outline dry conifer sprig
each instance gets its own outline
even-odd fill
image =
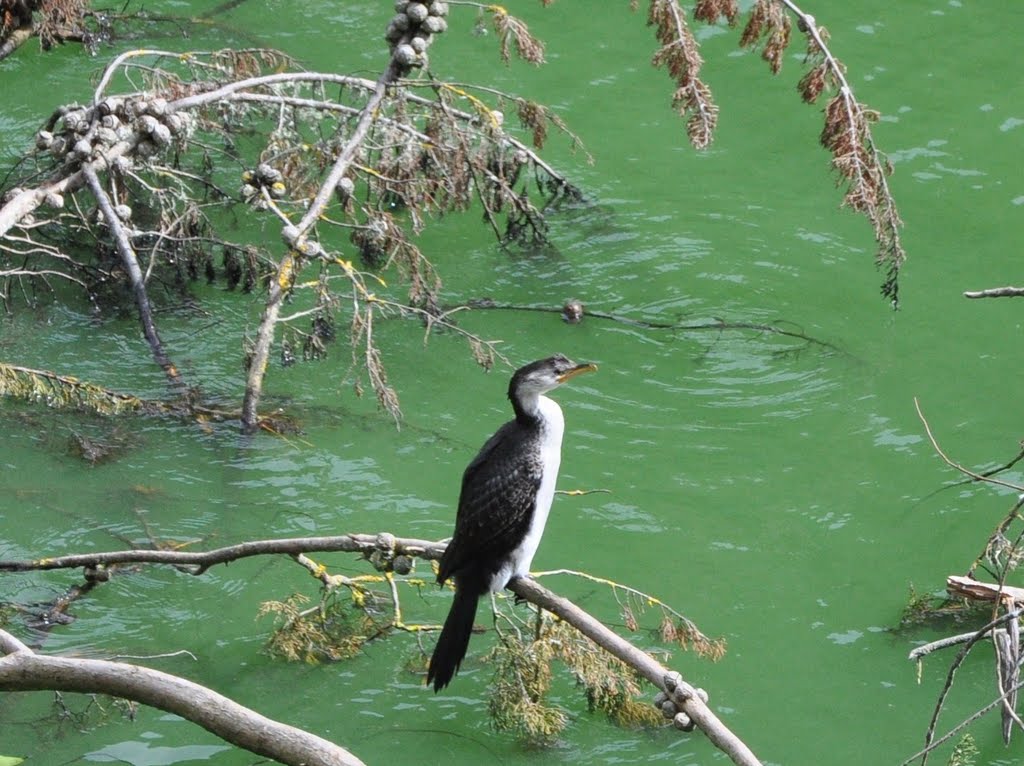
[[[518,56],[529,63],[536,65],[544,63],[544,43],[533,36],[524,22],[508,13],[506,9],[499,5],[490,5],[485,8],[492,13],[492,23],[500,41],[500,53],[503,61],[508,65],[511,60],[511,46],[514,44]]]
[[[751,11],[749,20],[741,36],[740,47],[754,47],[764,40],[761,56],[768,63],[775,75],[781,70],[783,56],[791,38],[791,23],[783,5],[775,0],[757,0]]]
[[[697,0],[694,6],[693,17],[711,25],[717,23],[720,17],[724,18],[730,26],[734,26],[738,18],[739,10],[737,0]]]
[[[790,0],[755,0],[739,41],[741,48],[761,47],[761,55],[775,75],[781,70],[784,54],[790,42],[792,30],[791,13],[796,17],[798,29],[806,36],[807,53],[805,62],[808,67],[797,86],[803,100],[813,104],[823,93],[837,91],[825,107],[825,122],[820,141],[832,155],[831,166],[837,172],[837,185],[847,185],[842,204],[867,217],[872,225],[877,246],[876,263],[886,274],[880,291],[898,308],[898,276],[906,255],[898,235],[902,223],[886,179],[893,169],[876,148],[869,125],[878,119],[877,113],[864,107],[856,98],[845,76],[843,64],[828,50],[828,32]],[[651,61],[657,67],[665,66],[676,83],[672,104],[687,123],[687,132],[692,145],[701,150],[711,143],[719,112],[708,86],[698,77],[703,62],[678,0],[650,0],[647,23],[655,28],[660,47]],[[723,18],[732,26],[739,17],[736,0],[697,0],[692,16],[709,24]]]
[[[901,243],[899,231],[903,224],[887,182],[893,168],[876,147],[870,127],[880,116],[859,102],[845,76],[845,66],[828,50],[828,30],[818,26],[813,16],[804,13],[789,0],[781,0],[798,16],[798,26],[807,38],[807,64],[811,67],[798,84],[801,97],[811,104],[826,90],[838,90],[825,107],[825,122],[820,138],[821,144],[832,153],[831,166],[837,172],[837,185],[847,184],[842,204],[866,216],[872,225],[877,245],[876,264],[886,275],[881,288],[882,294],[898,309],[899,291],[898,277],[906,255]]]
[[[672,98],[673,107],[686,121],[687,136],[695,149],[704,149],[711,143],[718,118],[718,107],[713,101],[711,91],[699,76],[703,61],[699,53],[699,47],[685,20],[684,11],[676,0],[651,0],[648,10],[648,26],[655,26],[655,34],[661,46],[651,60],[655,67],[665,67],[677,86]]]

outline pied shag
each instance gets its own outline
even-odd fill
[[[560,354],[523,366],[512,375],[508,393],[515,415],[486,442],[464,471],[454,533],[441,559],[437,579],[440,585],[453,577],[456,593],[428,667],[427,681],[437,692],[449,684],[466,654],[480,596],[503,590],[511,579],[527,575],[544,529],[553,498],[560,462],[564,420],[559,404],[543,395],[579,374],[597,370],[595,364],[576,364]]]

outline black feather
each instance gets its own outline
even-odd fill
[[[463,587],[456,577],[456,590],[452,605],[443,627],[429,664],[427,679],[428,684],[433,684],[436,693],[448,685],[459,668],[467,650],[478,606],[479,594],[469,587]]]

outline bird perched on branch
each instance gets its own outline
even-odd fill
[[[577,375],[598,369],[592,364],[576,364],[561,354],[525,365],[514,373],[507,392],[516,417],[503,425],[486,443],[464,471],[454,534],[441,559],[437,579],[440,585],[453,577],[455,585],[454,600],[430,661],[426,682],[437,692],[449,684],[466,654],[480,596],[503,590],[511,579],[527,575],[541,538],[553,498],[560,462],[564,420],[559,405],[544,395]]]

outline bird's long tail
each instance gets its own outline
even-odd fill
[[[473,588],[457,586],[452,605],[441,632],[430,662],[427,675],[427,684],[433,683],[435,693],[448,685],[457,671],[467,651],[477,609],[479,597]]]

